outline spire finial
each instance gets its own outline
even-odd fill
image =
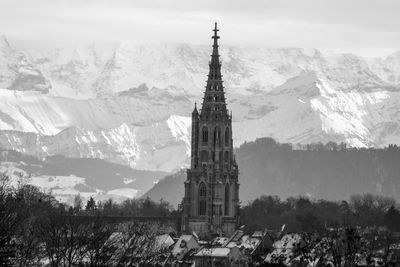
[[[216,41],[216,39],[219,39],[219,37],[217,33],[219,30],[217,27],[217,22],[215,22],[215,28],[213,29],[214,33],[215,34],[211,37]]]
[[[213,30],[213,36],[212,34],[213,44],[213,48],[211,56],[211,60],[209,63],[209,72],[207,81],[206,90],[204,97],[202,109],[201,110],[202,114],[207,111],[216,110],[214,111],[222,110],[225,115],[229,116],[228,112],[225,106],[225,100],[223,87],[221,71],[221,63],[219,59],[220,57],[218,50],[218,38],[219,40],[218,31],[219,31],[217,22],[215,22]],[[215,107],[214,104],[204,107],[205,103],[212,103],[216,103],[221,106]]]

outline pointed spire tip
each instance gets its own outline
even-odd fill
[[[217,33],[219,30],[217,27],[217,22],[215,22],[215,28],[213,29],[214,35],[211,37],[214,39],[219,39],[219,37]]]

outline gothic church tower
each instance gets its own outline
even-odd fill
[[[215,24],[213,39],[213,49],[209,66],[209,73],[201,109],[198,111],[196,105],[192,113],[191,165],[187,172],[187,179],[185,183],[185,195],[182,202],[183,212],[183,219],[182,223],[183,231],[187,233],[195,232],[202,237],[211,234],[217,234],[229,236],[235,231],[238,223],[238,204],[239,198],[238,167],[233,154],[232,133],[232,116],[228,112],[226,105],[218,49],[218,35],[217,22]]]

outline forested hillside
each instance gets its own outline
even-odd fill
[[[321,198],[333,200],[347,199],[353,194],[359,194],[367,192],[389,196],[400,199],[400,149],[396,146],[392,146],[382,149],[347,148],[344,144],[339,145],[335,143],[305,145],[299,150],[294,150],[291,145],[277,143],[272,139],[264,138],[243,145],[235,151],[241,174],[241,199],[245,202],[261,195],[278,195],[283,198],[299,195],[308,195],[317,199]]]
[[[316,199],[340,200],[349,199],[351,195],[369,193],[388,196],[400,201],[400,148],[391,145],[383,149],[349,148],[344,144],[337,144],[332,142],[295,146],[288,144],[280,144],[270,138],[262,138],[252,142],[247,142],[235,150],[236,158],[239,165],[240,197],[243,205],[262,195],[276,195],[282,198],[303,195]],[[167,177],[168,183],[162,180],[145,195],[155,200],[164,199],[176,206],[183,195],[184,172],[174,177]]]

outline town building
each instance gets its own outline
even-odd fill
[[[243,267],[248,266],[247,258],[241,250],[237,247],[229,248],[224,248],[218,247],[216,248],[203,248],[198,252],[194,256],[195,267],[201,267],[218,266],[235,267],[235,266],[239,267]]]

